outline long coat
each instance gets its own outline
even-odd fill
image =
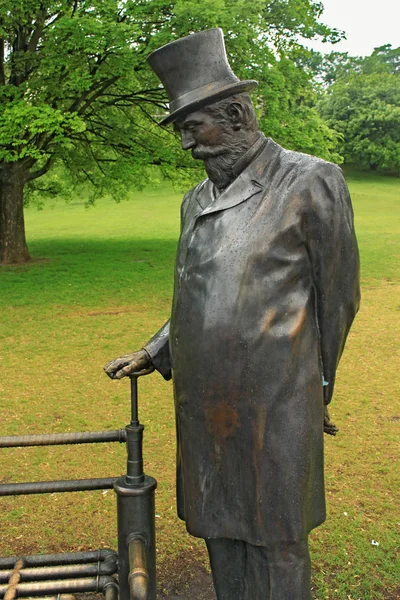
[[[168,379],[172,368],[176,406],[178,515],[186,521],[188,531],[195,536],[240,539],[255,545],[299,541],[325,519],[323,456],[323,429],[324,403],[330,402],[338,363],[359,302],[359,264],[349,192],[339,167],[316,158],[286,150],[264,137],[258,154],[225,191],[215,198],[212,184],[208,179],[186,194],[182,206],[182,229],[177,253],[174,297],[171,320],[145,346],[159,371]]]

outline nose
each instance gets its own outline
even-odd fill
[[[188,150],[194,147],[195,145],[195,141],[193,137],[192,132],[187,130],[182,130],[181,133],[181,145],[183,150]]]

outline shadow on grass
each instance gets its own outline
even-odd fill
[[[4,266],[0,268],[0,275],[2,291],[1,300],[3,305],[19,306],[74,305],[93,306],[104,305],[131,304],[133,298],[142,302],[152,296],[169,297],[172,291],[174,261],[177,241],[173,239],[129,239],[115,240],[93,239],[82,240],[65,238],[44,240],[30,244],[30,250],[34,260],[30,263],[17,266]]]

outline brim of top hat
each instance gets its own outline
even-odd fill
[[[205,106],[219,101],[237,93],[241,93],[253,89],[258,86],[258,82],[254,80],[247,80],[245,81],[240,81],[219,86],[217,89],[210,91],[210,86],[205,86],[199,90],[194,91],[190,94],[191,98],[183,98],[176,101],[172,104],[179,105],[181,101],[181,106],[174,108],[171,113],[160,121],[159,125],[165,126],[173,122],[189,113],[199,109]]]

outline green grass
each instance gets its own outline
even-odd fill
[[[129,391],[127,382],[110,382],[101,371],[106,360],[141,346],[169,316],[174,257],[179,228],[180,195],[162,188],[133,195],[131,201],[118,204],[106,199],[89,209],[77,197],[70,205],[58,202],[42,211],[26,210],[28,242],[35,261],[28,266],[0,268],[0,376],[1,435],[123,428],[129,418]],[[395,558],[399,542],[397,439],[400,420],[398,347],[400,307],[400,180],[356,174],[349,174],[362,260],[363,301],[340,368],[331,415],[341,430],[336,439],[326,438],[326,486],[328,506],[328,521],[312,534],[315,597],[319,600],[395,600],[400,592],[397,579],[399,568]],[[0,555],[116,546],[115,503],[113,491],[0,499]],[[169,584],[182,570],[187,578],[196,563],[207,563],[202,542],[188,536],[175,514],[174,463],[175,443],[171,384],[155,374],[140,381],[140,419],[144,423],[146,472],[157,478],[157,540],[160,583]],[[121,445],[108,445],[1,450],[0,479],[5,482],[53,479],[67,477],[114,476],[124,472],[125,450]]]

